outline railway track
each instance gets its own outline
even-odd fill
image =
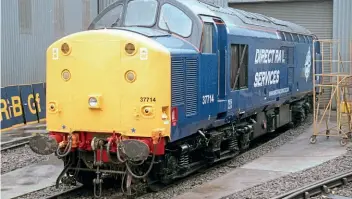
[[[83,185],[78,185],[80,186],[74,187],[72,188],[59,193],[53,195],[45,198],[46,199],[57,199],[72,198],[71,194],[72,194],[79,191],[84,189]]]
[[[291,191],[281,195],[274,198],[272,199],[305,199],[321,194],[329,194],[333,188],[342,186],[352,182],[352,170],[350,170],[350,171],[342,173],[340,173],[322,180],[309,184],[308,185]]]
[[[1,151],[5,151],[11,149],[17,148],[25,145],[29,143],[29,139],[33,137],[32,136],[28,136],[26,137],[12,141],[2,143],[0,147],[1,147]]]
[[[35,193],[43,191],[48,188],[46,188],[40,189],[33,192],[24,194],[19,196],[14,197],[13,199],[26,199],[33,198],[52,199],[65,199],[76,198],[72,196],[75,194],[79,195],[79,193],[85,191],[84,186],[81,184],[78,185],[74,187],[68,188],[66,190],[62,191],[50,191],[46,190],[44,194],[35,196]]]

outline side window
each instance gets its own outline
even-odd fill
[[[189,37],[192,31],[192,20],[183,12],[174,6],[173,6],[169,4],[164,4],[161,9],[160,14],[159,22],[159,26],[161,29],[168,30],[184,37]]]
[[[213,35],[214,27],[212,23],[209,23],[205,22],[204,25],[203,35],[202,42],[202,53],[214,53],[213,50]]]
[[[230,76],[231,82],[230,80],[232,90],[237,90],[245,88],[248,88],[248,45],[240,44],[232,44],[231,47],[231,78]]]
[[[103,15],[94,25],[93,29],[100,28],[116,26],[120,23],[123,9],[123,5],[117,5],[117,6],[113,8]]]

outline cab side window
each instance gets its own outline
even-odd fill
[[[244,44],[231,44],[231,70],[230,85],[232,90],[238,90],[246,88],[248,88],[248,45]]]
[[[209,23],[205,22],[204,25],[203,33],[202,38],[202,53],[214,54],[213,43],[213,37],[214,27],[212,23]]]

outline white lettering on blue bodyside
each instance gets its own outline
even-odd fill
[[[270,49],[256,49],[255,62],[255,64],[265,64],[282,63],[286,63],[285,56],[285,52],[284,50]]]
[[[268,71],[256,72],[255,76],[254,87],[260,87],[264,86],[277,84],[279,83],[280,75],[280,70],[275,70],[273,71]]]
[[[275,90],[269,92],[269,96],[273,96],[282,94],[287,93],[289,92],[289,88],[284,88]]]
[[[206,95],[202,96],[202,103],[203,105],[211,103],[214,103],[214,94],[210,94],[212,95]]]

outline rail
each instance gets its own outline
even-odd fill
[[[312,183],[307,185],[278,196],[272,199],[304,199],[309,198],[312,196],[316,196],[316,195],[325,193],[328,194],[333,188],[348,184],[350,182],[352,182],[352,170],[350,170],[350,171],[342,173],[340,173],[322,180]]]
[[[65,196],[69,196],[71,194],[80,190],[84,188],[84,186],[83,185],[79,185],[79,186],[74,187],[63,192],[58,193],[54,195],[44,198],[47,199],[60,199],[61,197],[65,198]],[[73,197],[68,197],[71,198]]]
[[[19,139],[15,140],[2,143],[1,144],[1,151],[4,151],[10,149],[16,148],[24,145],[29,144],[29,139],[33,137],[34,136],[29,136]]]

